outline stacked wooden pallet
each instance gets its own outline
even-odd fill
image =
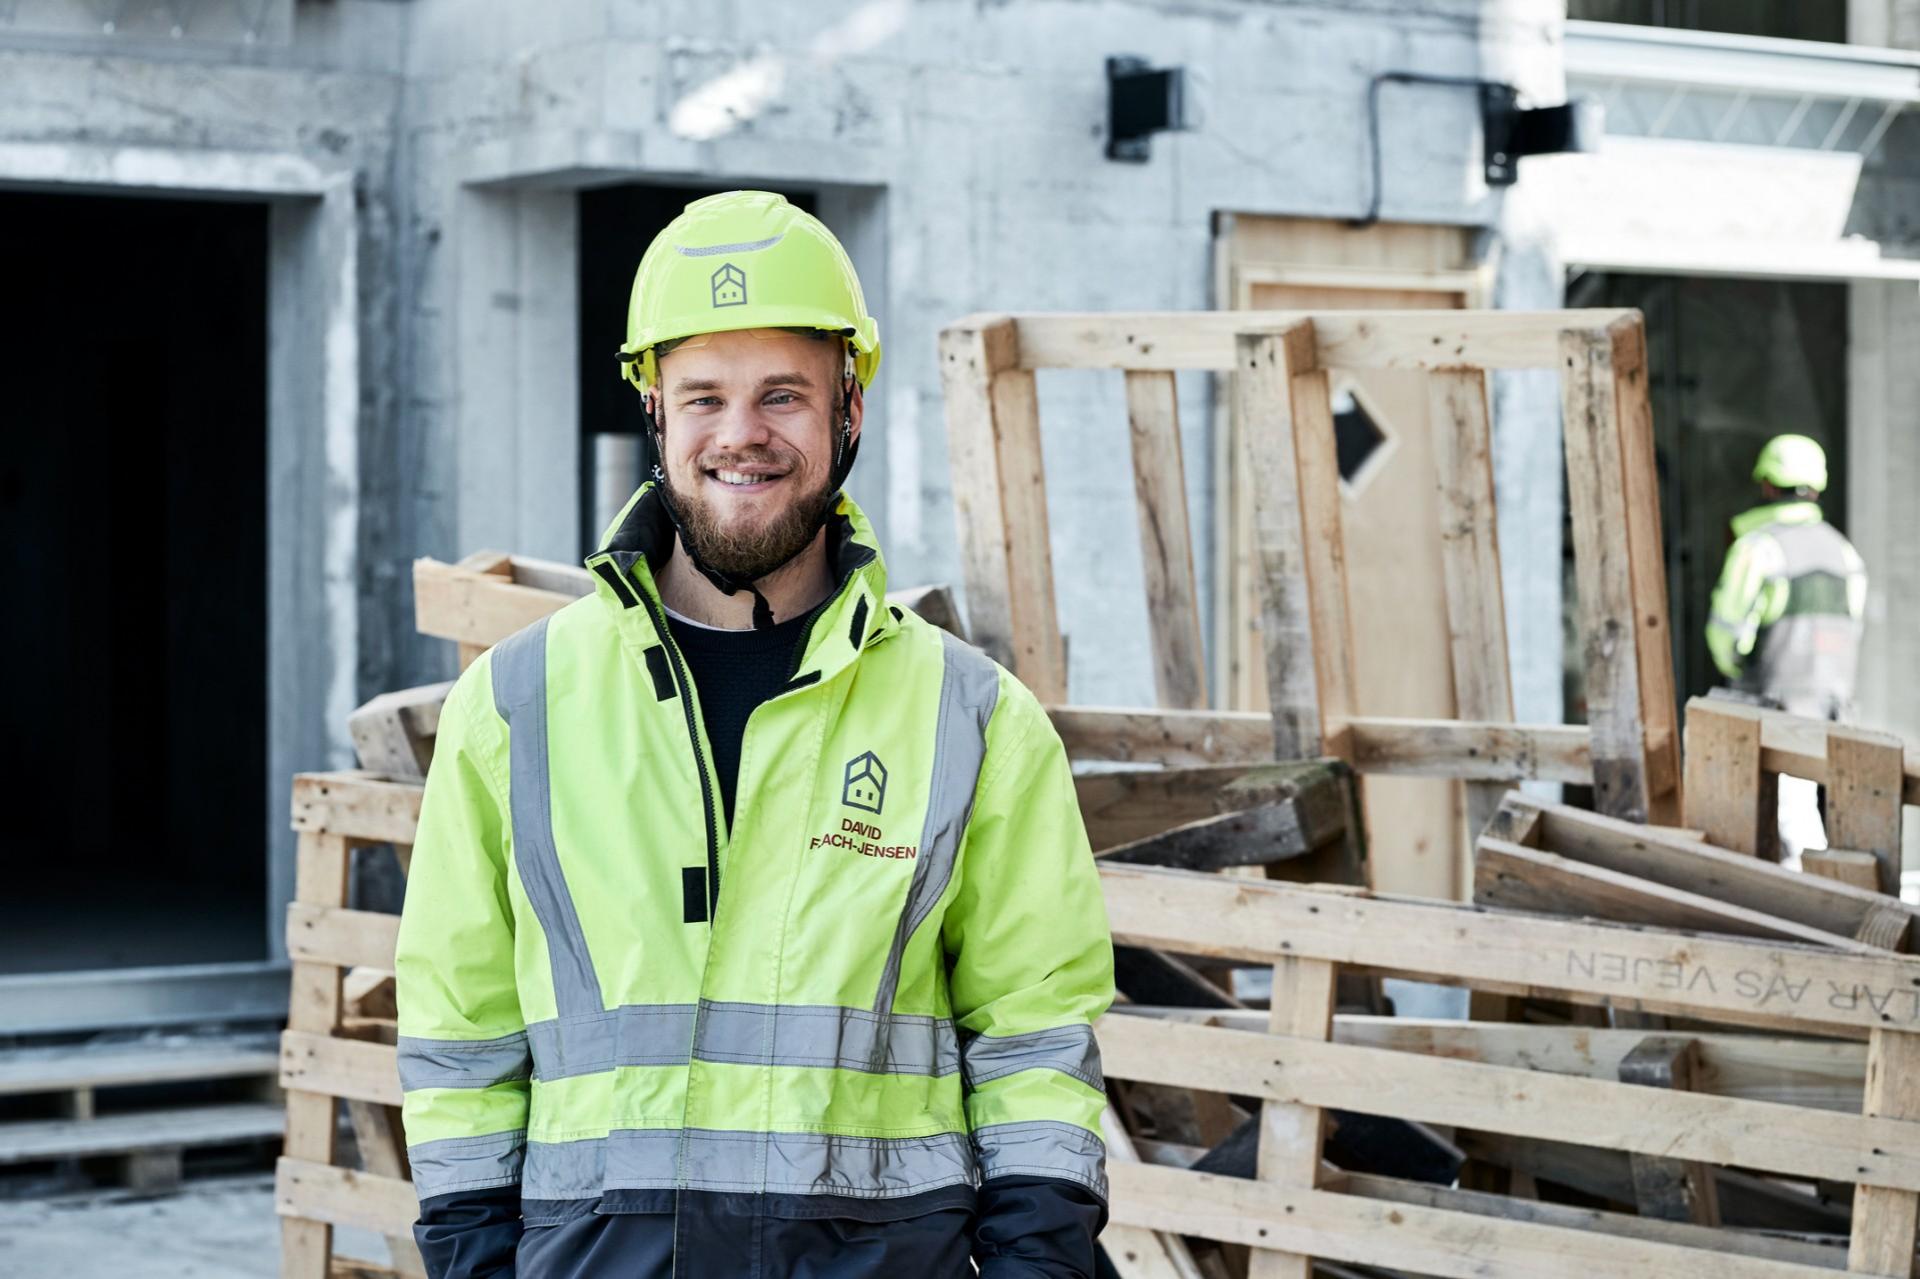
[[[0,1122],[0,1169],[10,1175],[69,1182],[78,1171],[145,1194],[176,1188],[187,1152],[222,1147],[269,1146],[281,1137],[284,1115],[272,1088],[277,1062],[270,1038],[259,1035],[195,1035],[153,1035],[124,1042],[16,1047],[0,1054],[0,1099],[9,1117]]]

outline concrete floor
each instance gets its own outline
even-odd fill
[[[38,1199],[0,1200],[0,1274],[10,1279],[277,1279],[279,1272],[278,1220],[274,1210],[271,1173],[188,1181],[180,1192],[162,1197],[138,1197],[120,1189]],[[339,1254],[385,1260],[385,1242],[369,1232],[338,1229],[335,1247]]]

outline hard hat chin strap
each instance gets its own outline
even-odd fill
[[[716,568],[702,557],[676,505],[665,473],[664,407],[657,416],[643,396],[642,409],[654,455],[653,478],[658,484],[660,498],[676,531],[678,543],[696,569],[724,594],[730,597],[744,590],[753,597],[752,623],[755,630],[770,630],[776,625],[771,606],[755,582]],[[858,443],[852,432],[850,406],[852,387],[850,383],[843,404],[842,424],[836,439],[831,487],[837,494],[850,472],[857,454]],[[817,517],[813,532],[817,534],[830,518],[836,503],[829,502]],[[791,557],[762,576],[769,575],[791,561]]]

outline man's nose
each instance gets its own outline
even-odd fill
[[[772,434],[757,407],[750,405],[728,405],[713,426],[711,438],[714,447],[735,448],[766,444],[771,440]]]

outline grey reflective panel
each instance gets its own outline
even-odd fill
[[[686,1130],[616,1130],[604,1138],[562,1143],[532,1143],[528,1148],[522,1194],[528,1199],[583,1199],[614,1189],[681,1188],[761,1193],[834,1195],[876,1199],[901,1197],[956,1184],[974,1185],[977,1163],[966,1135],[951,1133],[909,1138],[876,1138],[807,1133],[760,1133],[700,1129]]]
[[[688,1064],[695,1026],[695,1006],[691,1004],[629,1005],[580,1017],[567,1017],[530,1024],[527,1031],[531,1047],[535,1078],[544,1081],[601,1072],[624,1066],[667,1066]]]
[[[408,1156],[415,1191],[421,1200],[454,1191],[510,1185],[520,1181],[526,1146],[524,1129],[510,1132],[469,1137],[439,1139],[408,1146]]]
[[[946,1076],[960,1070],[961,1058],[957,1032],[949,1019],[828,1006],[782,1006],[708,1001],[697,1021],[695,1005],[629,1005],[590,1016],[536,1022],[527,1027],[534,1076],[542,1082],[625,1067],[686,1065],[692,1058],[718,1062],[836,1068],[876,1073]]]
[[[693,1054],[704,1061],[847,1069],[875,1073],[945,1076],[959,1070],[960,1059],[956,1032],[950,1019],[904,1014],[885,1014],[834,1006],[777,1006],[737,1003],[705,1002]]]
[[[557,1008],[561,1018],[601,1012],[604,1007],[599,983],[576,911],[561,870],[552,827],[552,797],[549,770],[546,659],[547,617],[496,645],[490,659],[495,708],[509,726],[511,819],[515,866],[547,940]]]
[[[947,887],[968,821],[986,749],[986,730],[998,700],[998,671],[990,658],[943,630],[944,660],[929,797],[913,878],[873,1005],[874,1012],[889,1012],[898,986],[900,965],[907,941],[930,914]]]
[[[527,1034],[517,1033],[486,1040],[464,1041],[398,1036],[397,1043],[398,1069],[403,1091],[430,1088],[483,1088],[504,1082],[529,1078],[531,1066]]]
[[[1024,1070],[1044,1068],[1067,1074],[1096,1089],[1104,1088],[1098,1047],[1091,1026],[1079,1024],[1008,1036],[969,1035],[961,1048],[969,1088]]]
[[[974,1131],[973,1140],[979,1156],[981,1180],[1008,1175],[1032,1175],[1056,1177],[1080,1183],[1104,1199],[1107,1195],[1104,1143],[1090,1131],[1068,1123],[1052,1121],[1025,1121],[992,1125]]]

